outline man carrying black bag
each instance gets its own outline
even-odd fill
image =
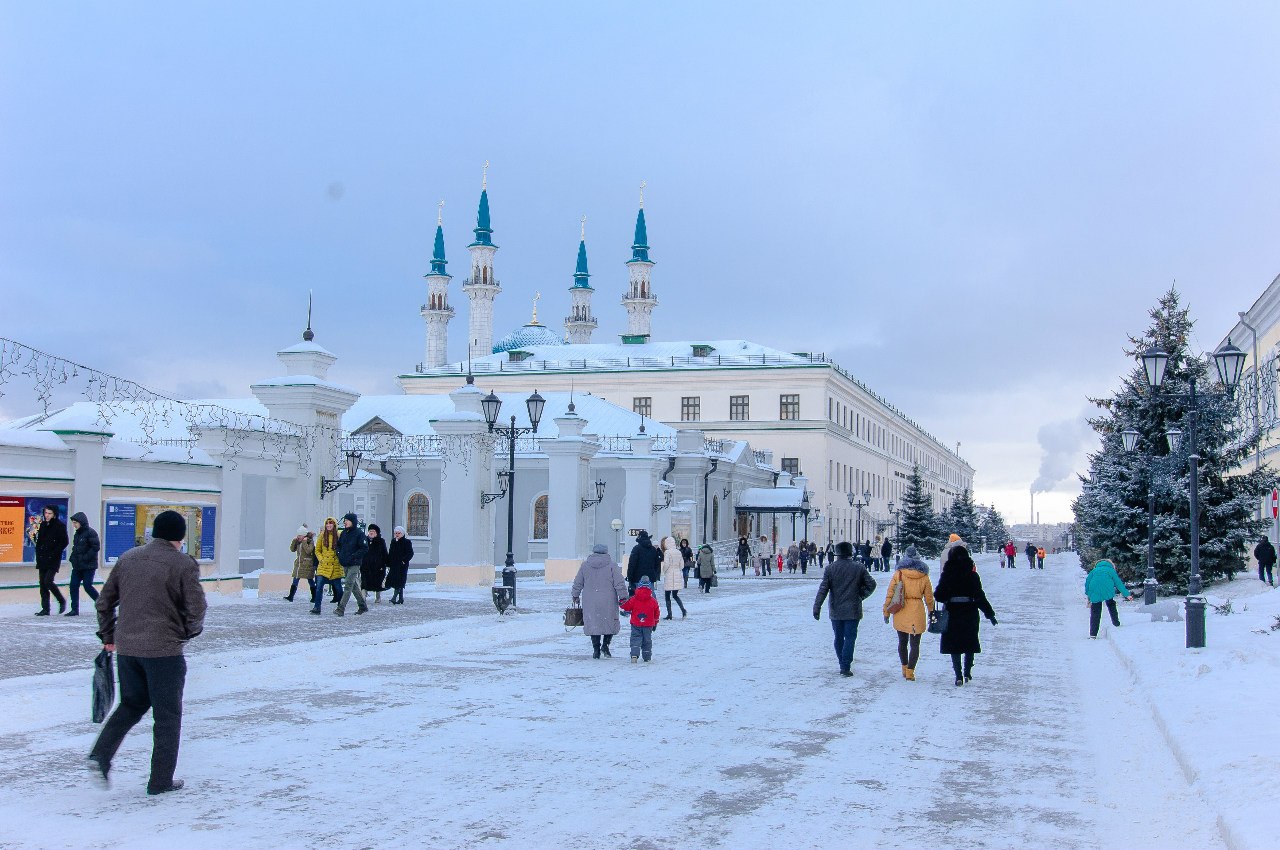
[[[181,789],[183,782],[173,778],[180,742],[183,689],[187,670],[183,650],[186,642],[201,633],[207,605],[200,583],[198,562],[180,550],[186,534],[186,521],[175,511],[163,511],[154,519],[151,542],[124,553],[103,585],[96,605],[100,629],[98,634],[107,652],[118,651],[120,705],[107,721],[89,756],[91,768],[107,780],[112,760],[126,734],[150,708],[153,715],[153,748],[148,793],[153,795]]]

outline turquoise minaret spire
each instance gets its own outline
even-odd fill
[[[647,231],[642,201],[638,212],[635,227],[634,241],[632,248],[633,254],[632,261],[641,261],[650,262],[648,251]]]
[[[486,160],[482,180],[482,190],[478,209],[475,241],[468,246],[471,257],[471,269],[469,277],[462,289],[469,299],[469,355],[474,358],[492,354],[493,326],[493,301],[502,289],[494,274],[493,262],[497,247],[493,244],[487,188],[487,169],[490,165]]]
[[[569,344],[585,344],[590,342],[591,335],[598,324],[591,311],[591,298],[594,291],[588,281],[589,277],[585,239],[585,228],[586,216],[583,216],[573,284],[570,288],[571,300],[570,315],[564,320]]]
[[[447,358],[447,325],[455,313],[448,300],[448,288],[451,277],[447,274],[442,223],[443,199],[439,204],[433,254],[429,273],[425,276],[428,286],[428,299],[421,309],[427,331],[426,353],[422,366],[431,369],[443,366]]]
[[[643,206],[646,182],[640,183],[640,198],[631,258],[627,263],[629,271],[629,285],[622,302],[628,313],[628,332],[622,336],[625,343],[646,343],[651,336],[651,316],[657,302],[650,285],[650,272],[654,263],[650,260],[646,224]]]
[[[489,246],[493,245],[491,238],[492,230],[491,226],[489,204],[486,188],[482,188],[477,215],[477,225],[474,230],[475,240],[472,244]]]
[[[585,232],[583,229],[578,249],[576,266],[574,276],[575,281],[573,285],[574,288],[591,288],[588,282],[590,275],[588,271],[588,263],[585,242]],[[585,226],[585,216],[582,224]]]
[[[446,272],[445,268],[447,264],[445,253],[444,238],[442,228],[442,221],[438,220],[438,223],[435,235],[433,255],[431,263],[431,274],[436,275],[444,275]]]

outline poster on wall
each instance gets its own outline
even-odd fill
[[[66,524],[69,499],[65,497],[27,496],[0,496],[0,563],[35,563],[35,537],[43,517],[45,507],[53,507],[59,520]]]
[[[214,556],[214,542],[216,531],[216,508],[186,505],[108,503],[107,508],[106,538],[104,543],[106,563],[112,564],[128,549],[150,542],[153,523],[156,516],[163,511],[172,510],[182,515],[187,522],[187,534],[181,549],[199,560],[211,560]]]

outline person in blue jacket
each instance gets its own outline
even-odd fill
[[[1105,558],[1098,561],[1088,573],[1085,582],[1085,591],[1090,607],[1090,638],[1096,639],[1100,626],[1102,605],[1106,604],[1113,626],[1120,627],[1117,609],[1114,597],[1119,594],[1129,599],[1134,598],[1118,575],[1113,563]]]

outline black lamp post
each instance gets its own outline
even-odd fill
[[[528,434],[536,434],[546,401],[536,391],[525,400],[531,428],[520,428],[516,426],[516,416],[512,415],[508,426],[496,425],[502,402],[492,391],[481,400],[482,410],[490,433],[496,433],[508,439],[509,448],[509,467],[506,475],[507,521],[507,548],[502,575],[502,588],[510,588],[509,599],[499,600],[499,595],[506,596],[506,591],[500,593],[495,587],[494,598],[501,612],[508,604],[513,607],[516,603],[516,573],[513,549],[515,476],[515,448],[518,437]],[[482,494],[482,507],[485,502],[486,494]],[[495,498],[502,498],[501,493]]]
[[[1154,554],[1154,513],[1155,507],[1154,466],[1155,460],[1153,452],[1147,451],[1146,483],[1148,494],[1148,532],[1147,555],[1147,572],[1144,584],[1144,604],[1149,605],[1156,603],[1158,583],[1155,576]],[[1140,435],[1135,429],[1126,429],[1121,435],[1123,446],[1126,452],[1134,452]]]
[[[870,504],[871,496],[870,491],[865,489],[860,499],[855,500],[855,493],[849,492],[847,496],[850,506],[855,507],[857,512],[855,525],[854,542],[855,546],[860,542],[862,534],[861,529],[861,513],[862,509]]]
[[[809,523],[810,519],[811,505],[807,491],[803,494],[800,509],[803,516],[804,528],[804,533],[803,540],[808,542],[809,536]]]
[[[1191,572],[1186,600],[1186,648],[1202,648],[1206,645],[1205,628],[1205,612],[1206,600],[1201,595],[1202,585],[1199,567],[1200,546],[1199,537],[1198,454],[1198,399],[1195,373],[1189,376],[1188,408],[1185,421],[1190,469],[1190,547]],[[1228,341],[1211,355],[1220,381],[1225,388],[1225,395],[1232,397],[1241,377],[1245,356],[1243,352]],[[1141,358],[1147,382],[1153,391],[1158,391],[1164,379],[1169,357],[1166,352],[1153,346],[1142,353]],[[1174,454],[1179,451],[1183,435],[1182,430],[1171,428],[1166,431],[1170,449]],[[1208,397],[1221,396],[1223,393],[1209,393]]]
[[[344,486],[348,486],[352,484],[359,470],[362,459],[362,452],[356,451],[346,451],[346,459],[348,476],[346,481],[332,480],[322,477],[320,483],[320,494],[322,498],[327,494]]]
[[[898,511],[895,510],[894,501],[889,501],[887,505],[887,510],[889,515],[892,519],[894,528],[894,555],[896,559],[900,559],[900,551],[899,549],[900,543],[898,535]]]

